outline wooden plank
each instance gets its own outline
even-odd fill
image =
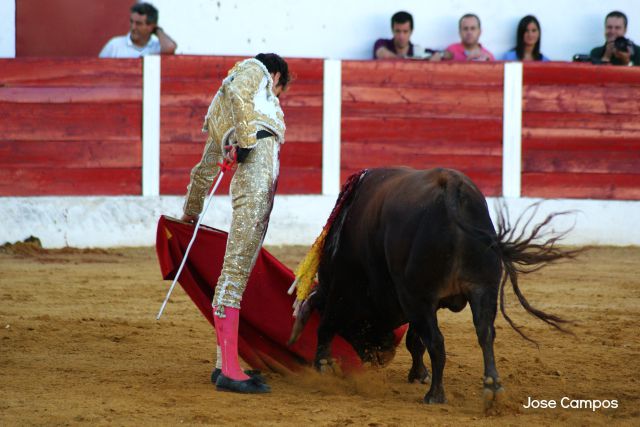
[[[81,87],[127,87],[142,88],[142,61],[138,59],[110,59],[77,57],[75,58],[26,58],[0,59],[0,86],[11,87],[25,86],[42,87],[70,86]]]
[[[503,98],[502,91],[483,87],[477,88],[459,88],[444,90],[434,90],[430,88],[382,87],[359,86],[343,86],[342,93],[342,103],[376,103],[387,109],[400,108],[405,105],[421,104],[436,108],[442,105],[451,106],[464,113],[469,106],[475,111],[483,111],[487,115],[501,115]]]
[[[376,118],[342,118],[342,134],[341,141],[346,142],[394,142],[447,141],[451,143],[460,141],[477,142],[501,142],[502,136],[502,120],[482,120],[468,119],[464,120],[440,119],[436,120],[430,119],[419,120],[415,119],[408,120],[395,118],[380,119]]]
[[[382,156],[370,155],[366,157],[347,156],[350,150],[345,150],[346,154],[343,150],[341,166],[348,169],[355,169],[388,167],[397,166],[406,166],[418,169],[428,169],[438,167],[450,168],[465,171],[491,172],[500,170],[502,161],[501,157],[489,156],[435,155],[423,153],[407,154],[393,153],[389,155]]]
[[[1,138],[5,140],[38,140],[42,141],[61,140],[77,141],[82,140],[130,140],[134,138],[141,138],[141,120],[142,112],[140,103],[120,103],[88,104],[84,103],[70,104],[17,104],[0,102],[0,134]]]
[[[526,87],[532,85],[550,85],[554,86],[559,85],[583,85],[607,87],[624,86],[622,87],[636,86],[640,86],[640,69],[633,67],[617,67],[563,62],[543,63],[527,62],[523,64],[523,83]]]
[[[499,196],[501,193],[501,185],[502,185],[500,173],[493,171],[488,173],[471,171],[472,172],[462,171],[464,173],[476,184],[485,196]],[[345,182],[350,175],[362,169],[363,168],[341,168],[341,182]]]
[[[627,152],[632,155],[640,154],[640,133],[636,139],[622,139],[614,137],[604,138],[584,138],[580,137],[554,138],[523,138],[523,153],[539,150],[560,150],[578,152],[595,151],[606,158],[606,154],[614,152]]]
[[[422,141],[405,141],[401,143],[383,142],[344,142],[341,146],[342,156],[366,158],[369,156],[379,157],[399,155],[402,156],[425,155],[448,155],[450,156],[459,155],[491,156],[502,157],[502,146],[501,142],[456,141],[455,145],[447,141],[420,140]]]
[[[53,196],[106,195],[141,195],[141,170],[137,168],[61,168],[51,165],[51,167],[25,168],[21,166],[0,168],[0,196]]]
[[[522,177],[523,196],[530,197],[556,198],[560,197],[565,198],[613,199],[622,200],[640,200],[640,188],[637,174],[588,174],[566,173],[524,173]]]
[[[578,128],[529,128],[522,128],[522,135],[523,139],[555,139],[566,138],[571,139],[575,138],[588,139],[596,139],[609,140],[613,139],[636,140],[639,136],[637,130],[613,129],[600,129]]]
[[[503,63],[465,63],[453,62],[431,63],[423,61],[388,61],[342,61],[342,85],[348,87],[354,85],[381,87],[410,87],[414,88],[427,87],[439,87],[449,89],[479,87],[485,88],[494,87],[502,92],[503,76]]]
[[[546,86],[525,86],[523,92],[523,111],[540,111],[560,113],[588,113],[640,115],[640,86],[634,87],[617,86],[613,87],[601,87],[577,85],[570,86],[548,85]]]
[[[78,103],[96,103],[101,104],[106,103],[135,102],[142,103],[142,88],[124,87],[76,87],[72,86],[48,87],[0,87],[0,103],[28,104],[39,103],[69,104]]]
[[[544,112],[525,111],[523,114],[523,128],[539,128],[590,129],[613,130],[627,130],[640,131],[640,115],[636,114],[611,114],[589,113],[575,113],[567,112],[560,114],[553,112]]]
[[[89,140],[67,141],[0,141],[0,167],[10,167],[73,168],[140,168],[142,163],[141,154],[142,147],[139,138],[115,142],[102,140],[95,141]]]
[[[566,150],[529,150],[523,153],[523,163],[522,168],[523,172],[565,172],[584,173],[625,174],[637,174],[637,184],[640,184],[640,151],[609,151],[605,149],[588,151]]]
[[[476,119],[502,119],[502,104],[492,106],[475,103],[462,106],[458,103],[442,101],[442,102],[403,104],[391,106],[387,104],[375,102],[343,102],[341,108],[342,116],[348,118],[355,117],[404,118],[423,119],[427,118],[434,119],[464,119],[472,117]]]

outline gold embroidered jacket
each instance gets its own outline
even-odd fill
[[[284,115],[277,98],[272,91],[273,81],[266,67],[259,60],[251,58],[237,63],[229,72],[211,103],[203,124],[203,131],[208,133],[206,144],[201,161],[193,168],[184,207],[184,214],[195,215],[201,212],[206,194],[212,183],[214,176],[217,172],[217,162],[221,161],[223,146],[227,144],[234,144],[242,148],[254,148],[257,142],[256,134],[259,129],[265,129],[273,133],[280,144],[284,143],[285,124]]]

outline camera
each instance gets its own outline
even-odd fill
[[[622,36],[615,38],[614,45],[615,49],[619,51],[626,52],[627,52],[629,47],[633,45],[633,43],[628,39]]]

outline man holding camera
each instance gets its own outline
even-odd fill
[[[617,11],[612,11],[605,17],[605,35],[606,41],[604,45],[593,49],[590,54],[593,63],[597,63],[617,65],[640,65],[640,48],[631,41],[624,37],[626,33],[628,20],[624,13]]]

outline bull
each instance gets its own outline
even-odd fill
[[[408,381],[430,382],[430,387],[423,399],[425,403],[442,403],[446,401],[443,380],[445,361],[444,339],[438,326],[437,311],[443,307],[458,313],[469,303],[477,336],[484,358],[483,399],[488,409],[504,392],[494,358],[495,321],[499,297],[501,311],[505,319],[519,334],[528,339],[506,313],[504,306],[504,290],[508,279],[523,309],[561,331],[565,320],[532,307],[518,286],[518,274],[533,271],[553,261],[574,257],[579,250],[561,250],[555,245],[566,233],[546,233],[546,226],[557,216],[568,212],[551,213],[541,223],[531,227],[532,214],[519,232],[520,219],[511,227],[507,214],[499,213],[496,230],[491,219],[485,197],[470,179],[458,171],[440,168],[422,171],[405,168],[385,168],[363,171],[353,189],[345,198],[326,235],[318,268],[318,284],[301,306],[294,325],[289,343],[295,342],[313,310],[319,310],[321,319],[317,331],[317,347],[313,364],[321,371],[331,367],[330,345],[337,333],[349,342],[364,362],[383,365],[390,361],[395,351],[393,330],[408,322],[406,346],[412,357],[412,365],[408,373]],[[422,360],[425,350],[430,354],[431,375]]]

